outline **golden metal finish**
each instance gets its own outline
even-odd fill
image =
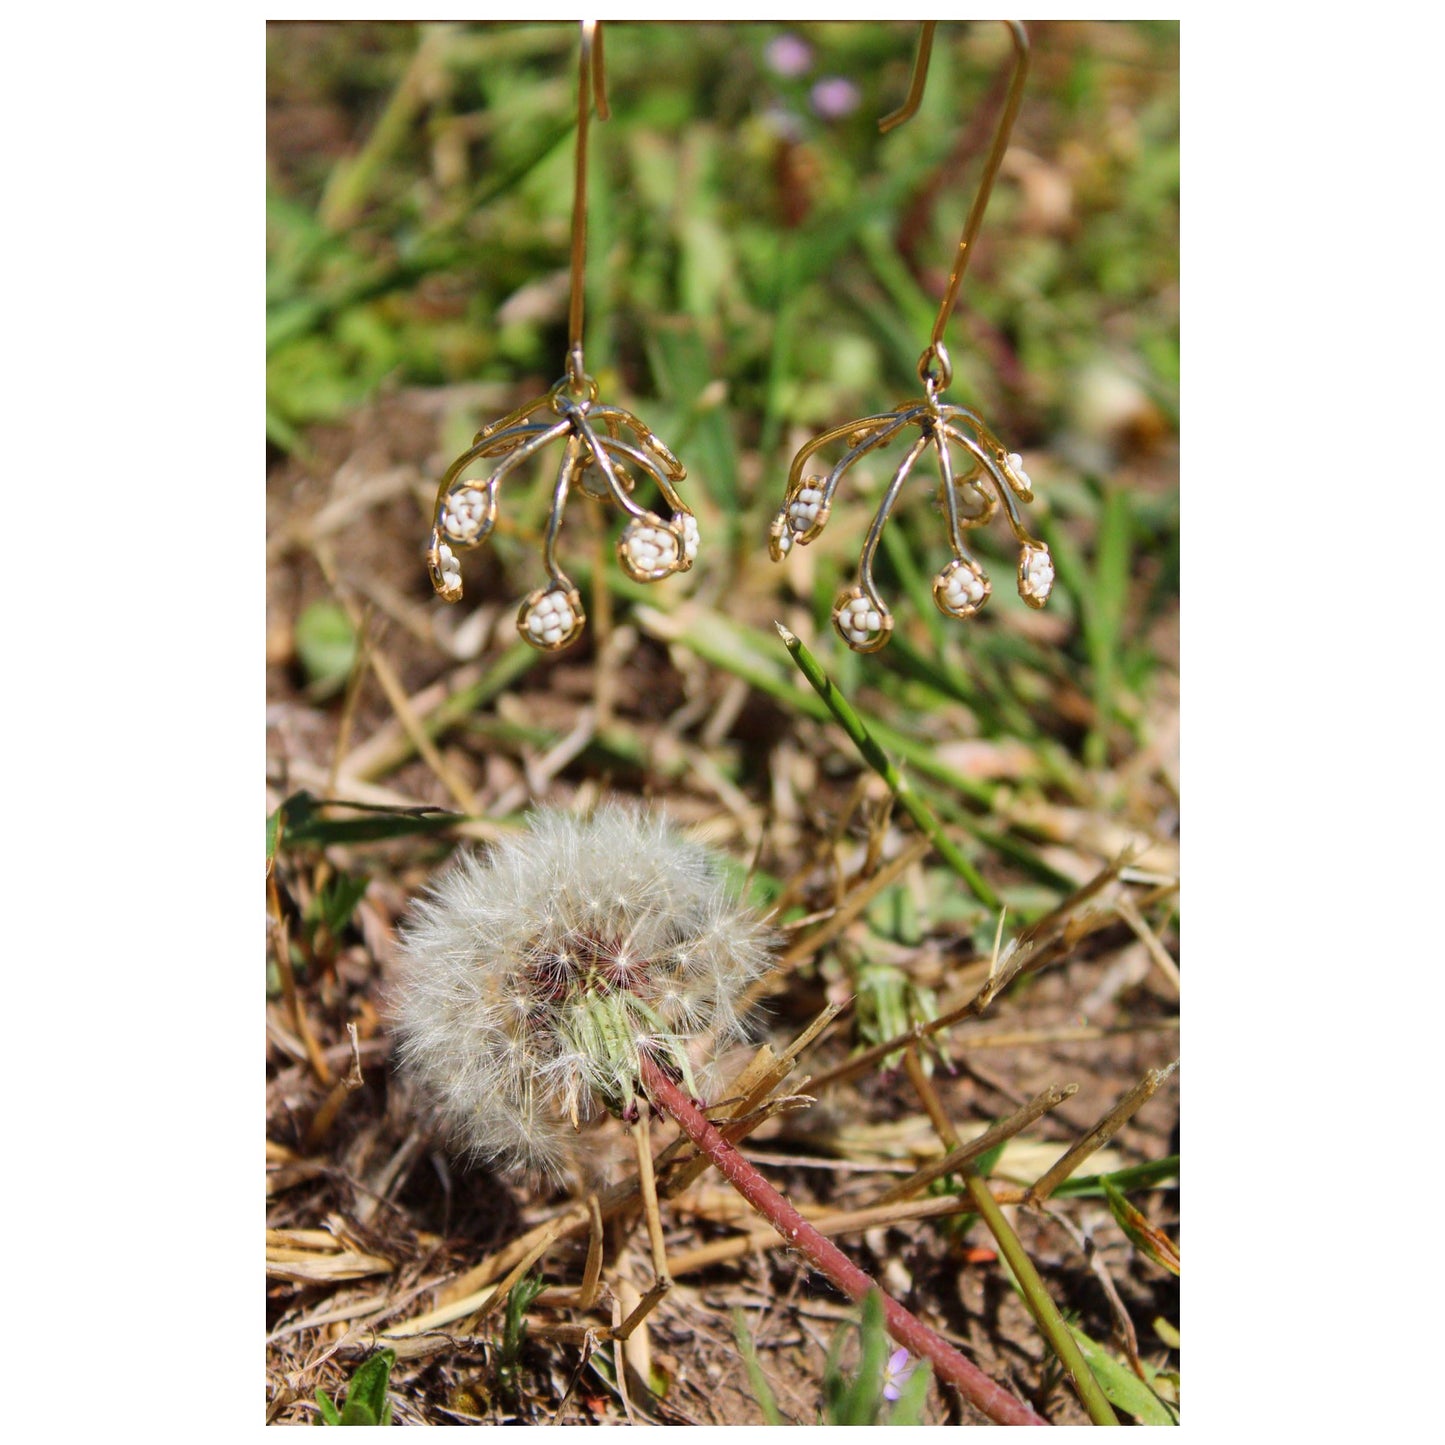
[[[787,494],[769,532],[769,551],[778,562],[796,545],[808,545],[822,532],[843,474],[862,457],[916,426],[919,434],[893,476],[871,524],[860,556],[858,582],[840,594],[833,608],[834,627],[853,650],[873,653],[888,643],[894,622],[874,583],[871,569],[882,532],[903,485],[924,453],[931,448],[937,459],[939,501],[946,516],[953,559],[933,580],[933,601],[945,615],[966,619],[977,614],[991,594],[991,582],[963,545],[963,531],[987,523],[1001,504],[1020,547],[1018,590],[1029,607],[1043,607],[1053,584],[1053,566],[1047,547],[1027,532],[1017,503],[1032,501],[1032,487],[1018,454],[1009,452],[973,411],[939,400],[952,378],[952,363],[943,338],[1021,100],[1028,62],[1028,36],[1021,22],[1006,21],[1014,47],[1013,69],[1004,106],[978,189],[963,230],[948,283],[928,344],[917,365],[924,396],[887,412],[846,423],[812,440],[798,452],[790,469]],[[915,114],[924,92],[936,21],[923,22],[908,96],[899,110],[880,120],[880,130],[889,131]],[[807,464],[822,449],[845,439],[850,449],[828,474],[806,475]],[[962,469],[954,471],[954,448],[962,452]]]
[[[581,21],[577,134],[570,261],[569,339],[565,375],[544,395],[483,428],[444,474],[438,490],[426,559],[433,587],[446,602],[459,602],[463,594],[458,553],[482,546],[495,525],[501,482],[541,449],[560,439],[566,443],[554,490],[542,554],[550,582],[524,599],[516,622],[523,638],[542,651],[558,651],[576,640],[587,622],[578,590],[556,560],[556,544],[568,500],[574,487],[593,500],[616,505],[630,517],[618,541],[619,562],[633,580],[648,582],[689,570],[698,550],[698,531],[695,517],[672,485],[687,476],[681,463],[644,423],[620,407],[599,403],[597,383],[586,371],[582,345],[586,223],[586,174],[590,120],[594,105],[599,119],[609,118],[600,21]],[[671,511],[667,519],[635,503],[631,496],[640,473],[653,479]],[[482,481],[465,477],[467,469],[483,460],[497,463]]]

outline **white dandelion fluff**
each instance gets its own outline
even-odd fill
[[[739,1005],[747,987],[770,962],[770,933],[735,897],[711,852],[678,836],[660,819],[613,803],[586,819],[550,809],[532,813],[526,831],[497,845],[484,858],[464,853],[416,906],[402,930],[401,964],[394,1001],[400,1060],[434,1100],[460,1146],[479,1158],[564,1174],[580,1127],[606,1112],[625,1113],[639,1092],[639,1060],[645,1054],[696,1096],[697,1048],[714,1053],[742,1035]]]

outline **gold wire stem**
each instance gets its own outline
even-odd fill
[[[914,443],[897,469],[874,516],[861,553],[859,569],[860,582],[868,596],[880,610],[887,611],[873,583],[872,568],[877,549],[884,528],[903,485],[931,439],[927,435],[922,435]]]
[[[605,122],[611,115],[607,102],[601,21],[582,19],[579,63],[578,126],[575,154],[574,199],[571,232],[568,379],[575,386],[580,386],[585,373],[582,356],[587,208],[587,175],[589,128],[594,101],[599,119]]]
[[[962,281],[1021,102],[1029,61],[1029,40],[1022,21],[1010,20],[1001,22],[1008,27],[1014,48],[1014,62],[1004,106],[973,204],[966,219],[945,293],[935,320],[929,349],[919,367],[936,358],[945,372],[951,372],[943,346],[944,330],[953,310]],[[919,110],[930,64],[936,20],[922,23],[909,91],[902,107],[879,121],[880,132],[887,133],[909,119]]]
[[[908,94],[899,109],[882,118],[878,123],[880,132],[886,134],[912,117],[917,111],[921,103],[930,64],[936,21],[922,21]]]
[[[572,584],[557,562],[555,549],[560,532],[567,502],[575,475],[582,465],[581,445],[574,435],[569,440],[553,491],[553,495],[543,546],[544,565],[554,585],[563,590],[571,590]]]
[[[844,458],[831,471],[825,485],[825,500],[830,503],[838,482],[845,471],[857,460],[870,451],[887,443],[900,430],[913,420],[915,410],[911,409],[904,413],[891,413],[857,420],[835,428],[815,439],[800,450],[790,470],[789,484],[794,485],[802,480],[804,468],[813,455],[841,437],[859,438]]]
[[[962,539],[962,527],[951,457],[943,435],[936,429],[932,439],[938,459],[941,489],[943,494],[951,547],[955,556],[962,560],[969,557]]]
[[[505,452],[505,458],[484,484],[494,495],[501,480],[542,448],[570,431],[569,424],[561,421],[542,431],[532,427],[520,428],[512,436],[495,436],[488,441],[475,445],[459,457],[448,469],[444,475],[440,490],[443,495],[470,465],[479,459]]]

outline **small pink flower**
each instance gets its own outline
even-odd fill
[[[813,57],[811,47],[799,37],[793,34],[783,34],[770,41],[765,50],[765,56],[768,66],[778,75],[789,78],[800,76],[812,67]]]
[[[885,1369],[883,1392],[885,1399],[892,1401],[898,1400],[905,1385],[913,1373],[917,1363],[904,1348],[899,1348],[890,1356]]]
[[[816,82],[810,93],[811,104],[816,114],[825,119],[832,120],[840,119],[852,113],[861,102],[861,93],[851,81],[841,77],[830,77]]]

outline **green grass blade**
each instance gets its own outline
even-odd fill
[[[734,1332],[755,1397],[767,1424],[771,1426],[781,1426],[786,1424],[777,1405],[775,1396],[761,1366],[743,1311],[735,1307],[732,1314]]]
[[[1000,898],[945,833],[937,817],[874,739],[859,717],[800,639],[780,624],[776,624],[787,650],[805,677],[823,700],[829,711],[852,740],[865,760],[893,791],[898,801],[943,858],[984,905],[994,910],[1002,907]]]

